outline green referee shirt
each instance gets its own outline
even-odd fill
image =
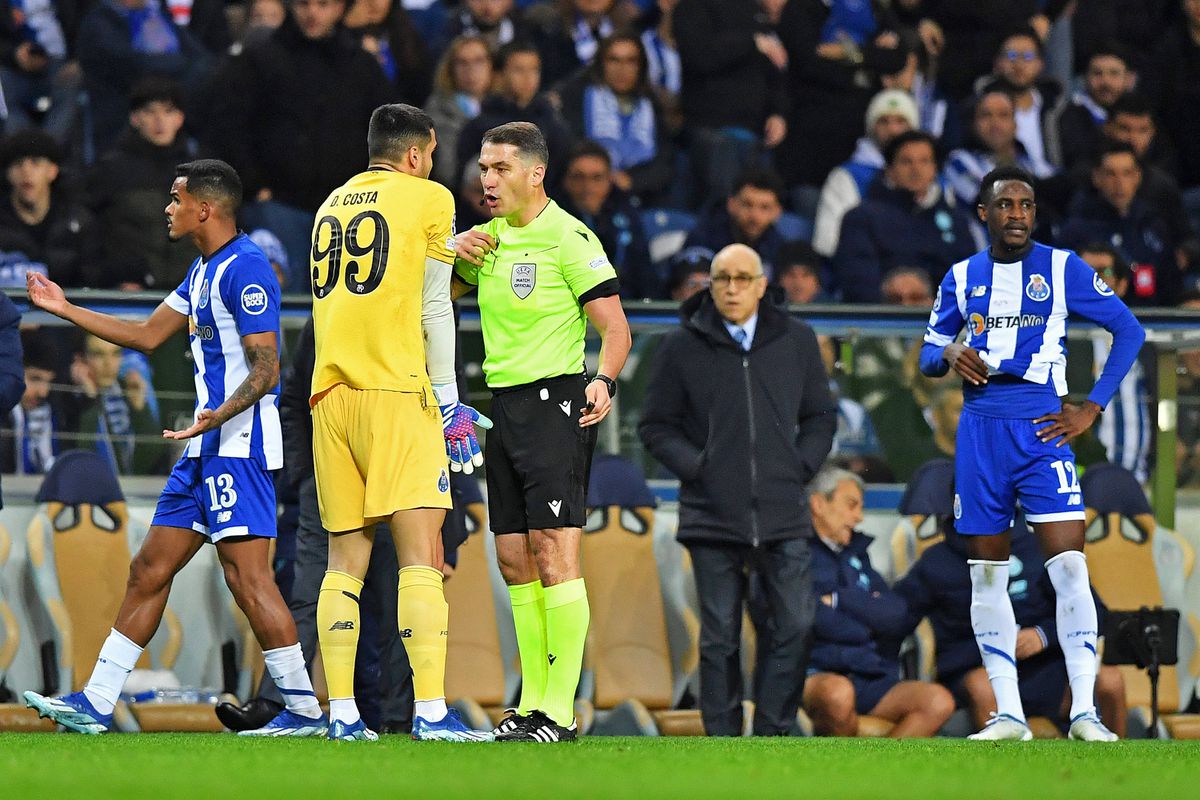
[[[617,276],[596,235],[552,200],[538,216],[524,227],[514,227],[501,217],[474,228],[490,234],[497,242],[497,248],[485,257],[482,268],[457,258],[454,271],[464,282],[477,286],[485,350],[484,373],[488,386],[494,389],[526,384],[546,378],[583,372],[586,319],[582,306],[590,300],[617,294]]]

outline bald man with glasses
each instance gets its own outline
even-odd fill
[[[768,651],[760,661],[753,732],[758,735],[786,735],[795,719],[803,689],[815,607],[811,589],[809,541],[813,533],[804,489],[829,453],[836,424],[836,408],[813,330],[764,298],[767,285],[759,255],[747,245],[733,244],[719,251],[711,262],[709,291],[697,293],[681,305],[681,327],[667,336],[659,349],[639,424],[639,436],[649,452],[681,480],[678,538],[691,554],[701,610],[700,706],[707,734],[733,736],[742,733],[742,677],[739,657],[742,611],[751,572],[761,585],[768,609],[766,629],[758,631],[759,649]]]

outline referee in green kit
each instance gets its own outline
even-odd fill
[[[491,415],[495,425],[486,440],[488,505],[500,569],[510,592],[522,671],[521,699],[496,728],[497,741],[563,742],[576,739],[574,703],[590,615],[579,557],[589,471],[596,440],[596,425],[609,413],[618,375],[631,347],[629,328],[618,295],[618,278],[595,234],[548,198],[544,186],[548,157],[547,143],[535,124],[515,121],[485,132],[479,162],[485,202],[493,220],[456,236],[453,296],[457,297],[477,287],[485,349],[484,374],[493,395]],[[598,373],[588,378],[584,369],[584,346],[588,319],[603,337]]]

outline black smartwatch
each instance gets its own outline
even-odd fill
[[[592,381],[600,381],[606,385],[610,398],[616,397],[617,389],[617,383],[611,378],[602,374],[597,374],[592,379]]]

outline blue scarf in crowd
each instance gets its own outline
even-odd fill
[[[594,85],[585,88],[583,105],[584,127],[586,136],[602,145],[609,152],[614,170],[625,170],[652,159],[656,152],[656,126],[653,105],[647,97],[641,97],[636,101],[631,111],[627,113],[621,110],[620,102],[613,91],[605,86]]]
[[[847,37],[860,47],[871,41],[877,29],[877,26],[870,0],[826,0],[826,4],[830,6],[830,13],[821,31],[820,42],[837,42]]]
[[[109,6],[128,22],[130,29],[130,37],[133,48],[139,54],[156,55],[177,54],[180,50],[180,43],[178,35],[169,17],[164,13],[158,0],[148,0],[145,6],[139,9],[128,9],[113,0],[109,0]]]

